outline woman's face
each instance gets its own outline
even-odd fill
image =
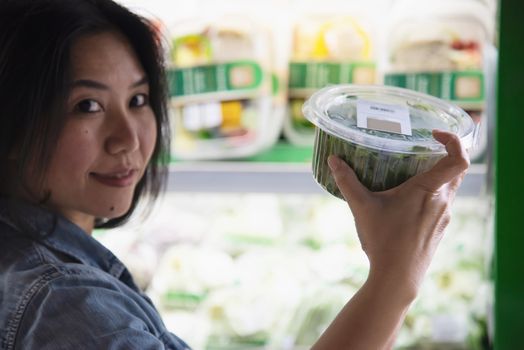
[[[136,55],[128,42],[121,34],[114,32],[107,32],[83,37],[73,45],[71,53],[72,71],[73,76],[70,96],[67,102],[68,116],[47,172],[44,191],[50,190],[50,199],[46,204],[89,232],[93,229],[94,217],[113,218],[125,214],[130,207],[135,187],[143,175],[154,149],[156,137],[156,120],[148,101],[149,89],[147,78]]]

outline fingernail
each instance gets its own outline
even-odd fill
[[[331,171],[335,171],[339,169],[340,165],[340,161],[337,157],[333,156],[329,156],[327,161],[328,163],[329,168],[330,166]]]

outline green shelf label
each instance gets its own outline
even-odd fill
[[[424,93],[440,98],[457,102],[476,102],[480,103],[484,102],[484,77],[482,71],[474,70],[469,71],[432,72],[418,73],[402,73],[386,74],[384,80],[385,85],[389,85],[406,88]]]
[[[329,84],[357,83],[362,84],[370,84],[375,82],[375,63],[371,62],[354,62],[350,63],[328,62],[321,62],[291,62],[289,69],[289,89],[316,89],[324,87]]]
[[[260,65],[253,61],[236,61],[220,64],[202,65],[193,67],[183,68],[176,68],[168,70],[168,79],[171,97],[177,97],[222,92],[252,90],[256,90],[262,85],[263,79],[263,71]]]

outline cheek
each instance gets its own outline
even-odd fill
[[[72,181],[77,182],[87,175],[91,164],[97,149],[96,143],[93,139],[94,133],[90,130],[86,128],[66,128],[64,132],[57,143],[57,147],[51,161],[48,173],[50,183],[58,181],[63,183],[67,183]]]
[[[141,147],[143,151],[144,157],[148,162],[153,152],[155,147],[157,136],[157,125],[154,116],[145,120],[142,124],[140,128],[140,137]]]

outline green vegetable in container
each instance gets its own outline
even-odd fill
[[[327,160],[330,155],[337,155],[352,167],[360,181],[371,191],[382,191],[397,186],[416,174],[429,170],[440,159],[446,154],[445,148],[432,138],[432,129],[440,129],[457,133],[467,148],[471,148],[474,144],[476,134],[475,126],[470,116],[456,106],[428,95],[400,88],[381,86],[336,85],[319,90],[305,103],[303,109],[306,116],[316,127],[316,131],[312,167],[314,179],[328,192],[340,198],[343,198],[327,166]],[[384,117],[387,121],[395,120],[402,111],[407,112],[410,133],[402,133],[358,127],[358,106],[360,102],[386,108],[390,114]]]

